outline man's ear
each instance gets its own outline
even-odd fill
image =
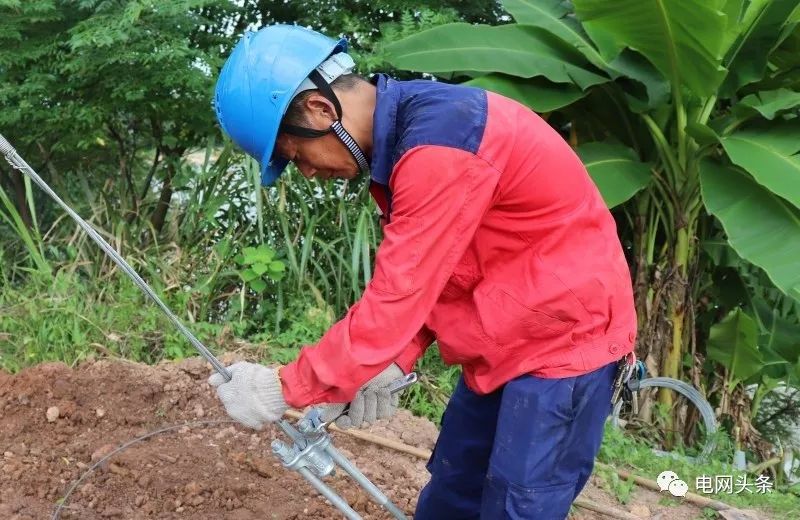
[[[338,119],[334,105],[323,95],[315,92],[309,95],[305,101],[305,107],[309,114],[313,120],[323,120],[326,122],[331,123]]]

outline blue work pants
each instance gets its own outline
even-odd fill
[[[477,395],[460,380],[443,415],[441,432],[427,468],[432,477],[420,494],[414,520],[500,520],[504,519],[561,520],[567,517],[570,506],[589,479],[602,438],[605,421],[610,412],[612,388],[617,366],[614,362],[585,375],[558,379],[547,379],[526,375],[515,378],[490,395]]]

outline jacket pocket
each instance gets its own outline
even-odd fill
[[[478,306],[478,311],[480,315],[483,328],[489,340],[502,347],[512,346],[519,343],[529,343],[533,341],[547,341],[562,337],[570,333],[575,325],[576,321],[572,303],[573,296],[568,292],[564,295],[569,302],[568,309],[561,308],[558,312],[548,309],[529,306],[522,302],[520,297],[512,294],[511,290],[498,286],[491,286],[486,292]]]
[[[568,517],[570,505],[575,499],[576,482],[571,482],[539,487],[522,487],[487,475],[484,486],[481,507],[481,518],[488,518],[552,520],[564,520]]]

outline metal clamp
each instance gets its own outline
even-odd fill
[[[320,408],[312,408],[304,417],[297,421],[297,429],[284,419],[277,422],[279,426],[294,443],[290,446],[277,439],[272,441],[272,451],[282,462],[283,466],[290,470],[297,471],[318,491],[346,516],[347,520],[361,520],[361,516],[353,510],[345,500],[321,480],[334,472],[337,466],[343,470],[352,478],[381,506],[391,513],[396,520],[407,520],[405,514],[341,453],[333,446],[331,437],[323,421]],[[389,388],[391,393],[398,392],[417,381],[417,375],[413,372],[392,383]]]

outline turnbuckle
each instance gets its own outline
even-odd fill
[[[376,486],[342,454],[333,446],[332,439],[326,428],[327,424],[322,421],[322,411],[315,407],[298,420],[296,428],[283,418],[277,424],[293,442],[290,446],[278,439],[272,441],[272,451],[281,461],[284,467],[299,473],[321,494],[349,520],[361,520],[362,518],[348,503],[322,480],[335,472],[337,466],[345,472],[381,506],[391,513],[396,520],[407,520],[405,514]],[[399,391],[416,382],[417,376],[414,372],[390,385],[391,394]]]

